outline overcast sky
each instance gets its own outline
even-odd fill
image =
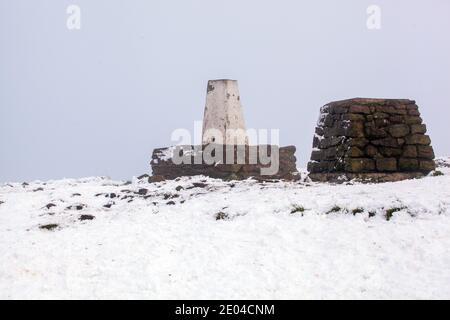
[[[203,119],[207,79],[229,78],[238,80],[247,128],[279,128],[281,145],[296,145],[299,166],[304,166],[310,156],[313,133],[320,107],[330,101],[354,97],[410,98],[417,100],[437,155],[450,155],[450,41],[450,1],[372,0],[310,1],[288,0],[94,0],[0,0],[0,181],[26,181],[104,175],[123,180],[150,171],[149,161],[153,148],[171,145],[170,134],[177,128],[193,129],[194,121]],[[68,30],[66,7],[72,3],[81,7],[81,30]],[[366,25],[368,6],[373,4],[381,7],[381,30],[369,30]]]

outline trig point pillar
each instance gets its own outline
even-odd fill
[[[206,102],[203,123],[202,145],[181,145],[154,149],[151,163],[153,175],[150,179],[151,183],[186,176],[194,176],[199,175],[228,180],[241,180],[251,178],[261,181],[271,181],[282,180],[295,181],[301,178],[296,166],[295,147],[291,146],[281,147],[277,145],[249,145],[245,125],[237,81],[223,79],[208,81]],[[180,164],[180,154],[183,158]]]
[[[212,80],[208,81],[207,90],[206,103],[204,113],[203,125],[202,144],[205,145],[211,143],[231,145],[248,145],[248,139],[246,132],[245,123],[239,94],[238,83],[236,80],[221,79],[219,80]]]

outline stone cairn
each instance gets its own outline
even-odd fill
[[[356,98],[354,99],[332,102],[322,107],[313,142],[313,149],[308,168],[310,178],[314,181],[326,181],[339,182],[354,179],[378,182],[396,181],[424,176],[435,169],[434,154],[430,138],[426,133],[426,127],[423,123],[415,101],[403,99],[376,99]]]
[[[291,146],[283,147],[273,146],[249,146],[242,109],[240,96],[237,81],[225,79],[208,81],[206,103],[204,113],[202,139],[202,145],[169,147],[154,149],[151,163],[153,174],[149,181],[158,181],[186,176],[203,175],[215,178],[234,180],[253,178],[257,180],[296,180],[301,177],[296,168],[295,147]],[[203,156],[206,150],[212,150],[219,151],[222,155],[222,159],[213,162],[205,160]],[[272,167],[275,160],[278,169],[275,174],[266,175],[263,169]],[[254,159],[255,154],[264,154],[263,160],[270,158],[270,163],[266,163],[258,156]],[[179,163],[180,155],[187,161]]]

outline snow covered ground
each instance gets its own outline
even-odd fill
[[[72,179],[24,184],[14,183],[0,185],[0,299],[88,298],[197,299],[225,299],[424,298],[450,298],[450,167],[440,166],[444,175],[394,183],[333,185],[306,182],[288,183],[229,182],[199,177],[150,184],[143,179],[134,179],[131,184],[100,178]],[[440,161],[441,165],[450,164],[449,159]]]

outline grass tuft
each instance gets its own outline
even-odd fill
[[[392,218],[394,213],[397,212],[401,211],[405,209],[407,209],[407,207],[403,206],[401,207],[397,207],[391,208],[386,210],[385,215],[386,220],[388,221]]]
[[[218,220],[227,220],[229,219],[229,215],[226,213],[221,211],[221,212],[216,213],[215,215],[215,219]]]
[[[55,229],[60,225],[56,224],[48,224],[46,225],[42,225],[38,227],[41,229],[48,230],[50,231]]]
[[[437,170],[433,172],[432,175],[434,177],[440,176],[444,176],[444,173],[441,171]]]
[[[327,214],[339,212],[343,211],[341,210],[343,209],[339,206],[336,205],[334,206],[327,212],[325,213]]]
[[[306,209],[303,206],[299,205],[293,205],[290,213],[293,214],[297,213],[301,213],[305,212]]]
[[[354,209],[353,208],[352,213],[354,215],[359,214],[364,212],[364,208],[359,207]]]

